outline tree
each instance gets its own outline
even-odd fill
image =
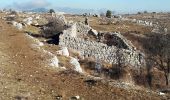
[[[147,14],[148,12],[149,11],[144,11],[144,14]]]
[[[18,13],[17,12],[13,10],[12,12],[12,9],[10,14],[14,15],[18,15]]]
[[[107,10],[106,15],[106,17],[111,18],[112,14],[113,13],[109,10]]]
[[[50,9],[49,12],[50,13],[55,13],[54,9]]]
[[[140,12],[136,13],[139,14],[143,14]]]

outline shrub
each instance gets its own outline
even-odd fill
[[[139,14],[143,14],[140,12],[136,13]]]
[[[144,11],[144,14],[147,14],[148,12],[149,11]]]
[[[107,10],[106,15],[106,17],[111,18],[112,14],[113,13],[109,10]]]
[[[55,13],[54,9],[50,9],[49,12],[50,13]]]

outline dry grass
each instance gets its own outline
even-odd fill
[[[25,37],[24,32],[18,31],[12,27],[6,24],[4,21],[0,20],[0,26],[2,26],[3,31],[1,32],[0,39],[0,51],[9,56],[11,58],[6,61],[7,56],[0,57],[0,61],[5,61],[0,64],[0,77],[1,75],[0,84],[1,82],[0,89],[0,100],[22,99],[35,100],[37,99],[42,100],[55,100],[57,95],[62,95],[63,100],[68,100],[70,97],[78,95],[87,100],[159,100],[163,99],[166,100],[167,98],[159,95],[155,93],[148,93],[145,89],[133,90],[135,89],[122,88],[115,85],[109,85],[112,83],[105,80],[99,81],[94,85],[90,85],[86,82],[85,82],[88,78],[73,71],[64,71],[59,73],[54,69],[45,67],[39,64],[42,60],[41,54],[35,51],[30,48],[30,41]],[[44,48],[49,50],[52,53],[59,49],[55,46],[48,46]],[[68,64],[69,59],[65,57],[59,56],[58,57],[63,63]]]
[[[137,32],[141,34],[151,33],[149,32],[151,32],[151,28],[150,28],[143,26],[128,22],[125,22],[127,21],[117,23],[118,22],[114,21],[112,22],[116,22],[112,24],[101,24],[102,21],[101,18],[91,17],[89,17],[90,26],[96,30],[99,31],[115,32],[127,33],[130,32]],[[71,20],[77,22],[84,22],[85,18],[86,17],[78,16],[74,17],[76,16],[70,16],[68,17],[67,15],[66,19],[69,20]]]
[[[32,26],[28,26],[24,28],[24,31],[29,32],[35,34],[40,34],[40,29],[36,27]]]

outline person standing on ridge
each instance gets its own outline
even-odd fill
[[[85,19],[85,25],[89,25],[88,18],[87,16]]]

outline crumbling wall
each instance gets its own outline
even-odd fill
[[[141,65],[143,61],[143,57],[141,53],[134,50],[122,49],[118,48],[114,46],[107,46],[107,44],[97,42],[93,41],[87,41],[81,38],[69,37],[71,36],[65,35],[64,33],[60,36],[60,40],[59,45],[74,49],[80,52],[81,56],[88,57],[92,57],[96,59],[99,59],[105,61],[109,63],[112,63],[117,64],[119,62],[124,63],[126,65],[131,64],[129,65],[135,66],[139,66]]]
[[[88,25],[84,25],[83,23],[77,22],[79,23],[76,23],[77,28],[77,32],[83,34],[89,34],[87,33],[91,30],[89,29],[93,29]]]
[[[119,48],[131,50],[135,50],[136,49],[134,45],[133,47],[133,43],[132,45],[131,41],[128,40],[123,36],[119,33],[105,33],[104,37],[104,41],[106,41],[106,44],[109,46],[115,46]]]
[[[143,57],[143,55],[139,52],[137,52],[135,48],[131,43],[130,41],[129,41],[119,33],[109,33],[116,42],[117,45],[112,45],[110,46],[104,43],[94,41],[85,39],[83,36],[83,35],[87,35],[92,28],[89,26],[78,22],[71,25],[72,26],[65,30],[64,30],[62,35],[60,35],[59,44],[60,46],[65,47],[66,47],[79,51],[81,56],[86,57],[93,57],[93,58],[102,60],[106,62],[115,64],[122,63],[125,65],[140,66],[144,60]],[[123,48],[118,47],[121,45]]]

